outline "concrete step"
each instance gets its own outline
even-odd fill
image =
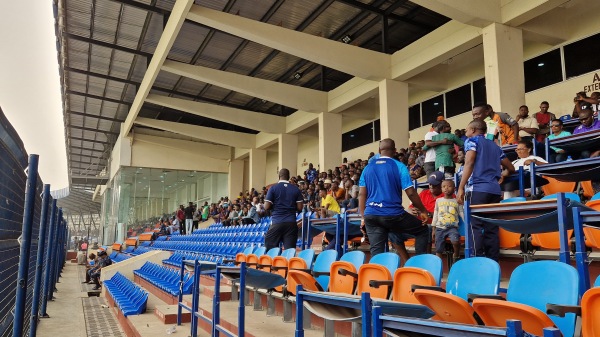
[[[164,324],[168,325],[169,324],[177,324],[177,305],[171,305],[165,304],[167,305],[156,305],[154,312],[155,316]],[[191,313],[184,310],[182,312],[182,323],[189,323],[191,320]]]

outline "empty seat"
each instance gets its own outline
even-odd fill
[[[358,272],[358,279],[356,293],[361,294],[364,292],[369,292],[372,298],[387,299],[389,296],[392,288],[389,282],[392,281],[392,276],[400,265],[400,259],[396,253],[381,253],[372,257],[368,263],[361,266]]]
[[[119,272],[118,272],[110,279],[103,282],[106,289],[110,294],[118,308],[120,309],[124,316],[135,315],[140,314],[145,312],[148,298],[148,293],[128,279]]]
[[[328,290],[332,292],[351,294],[354,294],[359,268],[364,264],[365,258],[365,254],[360,251],[353,251],[345,254],[339,260],[332,263],[330,269]]]
[[[525,331],[539,336],[543,335],[543,328],[557,326],[565,337],[573,337],[575,329],[575,315],[570,313],[562,317],[545,315],[547,304],[553,304],[573,306],[578,304],[579,296],[578,292],[579,284],[579,276],[576,269],[564,263],[555,261],[537,261],[520,265],[512,273],[507,290],[506,301],[498,299],[476,298],[473,302],[473,308],[486,325],[502,327],[506,326],[506,321],[510,319],[520,320]]]
[[[432,289],[427,287],[415,289],[414,295],[418,302],[432,309],[436,314],[433,319],[449,322],[469,324],[478,324],[477,320],[474,316],[474,310],[468,302],[468,294],[498,295],[500,280],[500,267],[496,261],[482,257],[471,257],[454,263],[449,273],[446,285],[446,292],[440,292],[439,289]]]
[[[308,269],[290,268],[288,272],[287,284],[286,288],[289,293],[295,294],[297,284],[303,285],[304,289],[316,291],[322,291],[327,289],[329,282],[329,277],[330,267],[333,262],[337,260],[338,254],[336,250],[327,250],[318,254],[312,269]]]

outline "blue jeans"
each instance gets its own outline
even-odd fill
[[[427,224],[423,225],[419,219],[405,212],[401,215],[393,216],[384,216],[364,215],[364,221],[370,244],[370,251],[372,256],[385,252],[385,246],[388,241],[388,234],[391,232],[401,234],[405,233],[415,236],[415,250],[417,255],[426,253],[428,241],[428,234],[429,232]]]

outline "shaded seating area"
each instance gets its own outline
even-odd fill
[[[145,312],[148,298],[148,293],[120,273],[118,271],[111,279],[104,282],[104,285],[109,293],[114,302],[125,317],[132,315],[138,315]]]

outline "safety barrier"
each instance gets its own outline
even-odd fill
[[[55,286],[66,258],[67,227],[60,210],[50,195],[50,185],[44,185],[38,174],[38,155],[27,155],[19,136],[0,110],[0,201],[0,276],[0,336],[36,336],[38,317],[46,317],[47,301],[52,298]]]

